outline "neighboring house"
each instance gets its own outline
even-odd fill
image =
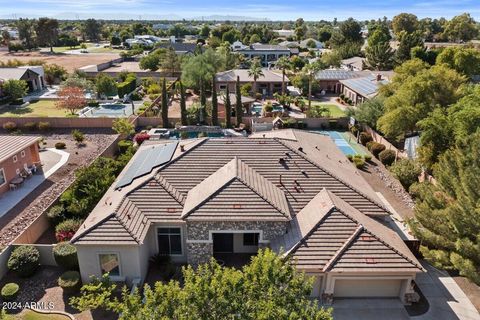
[[[247,46],[243,45],[240,41],[238,41],[232,44],[232,50],[243,55],[248,59],[258,58],[262,64],[263,67],[267,67],[271,63],[273,63],[283,56],[289,57],[294,54],[298,54],[298,49],[294,48],[290,48],[278,45],[274,45],[262,44],[258,43]]]
[[[27,82],[28,88],[28,92],[32,92],[42,90],[46,88],[44,70],[42,66],[21,66],[19,67],[14,67],[0,68],[0,83],[4,82],[8,80],[23,80]],[[1,88],[0,93],[1,95]]]
[[[359,104],[376,96],[381,85],[384,85],[388,83],[388,80],[383,78],[381,74],[371,75],[365,77],[340,80],[342,87],[342,93],[353,102],[354,106],[355,105]]]
[[[234,69],[229,71],[221,72],[216,74],[216,81],[217,91],[221,91],[226,90],[227,86],[229,87],[229,91],[233,93],[236,91],[236,86],[237,76],[240,77],[240,84],[243,85],[247,83],[251,83],[253,88],[254,78],[249,76],[247,69]],[[282,76],[281,72],[264,68],[262,69],[263,75],[258,78],[256,83],[258,92],[265,96],[272,96],[276,92],[281,92],[282,86]],[[285,85],[288,85],[289,81],[288,77],[285,77]]]
[[[340,80],[350,79],[367,76],[369,72],[360,72],[350,71],[339,69],[328,69],[326,70],[322,70],[317,73],[315,77],[316,81],[319,83],[320,90],[324,90],[331,93],[341,93],[342,86],[341,85]]]
[[[225,106],[226,94],[218,94],[218,99],[217,97],[218,105],[218,115],[219,119],[226,119],[225,118]],[[256,101],[254,98],[243,96],[241,96],[241,99],[242,105],[244,109],[244,113],[249,113],[250,109],[252,103]],[[232,112],[232,114],[235,114],[236,101],[237,101],[235,93],[230,93],[229,96],[230,96],[230,100]],[[209,100],[211,101],[211,97]]]
[[[172,43],[160,43],[157,48],[172,48],[175,52],[176,54],[181,55],[190,54],[194,54],[197,47],[197,43],[185,43],[176,42]]]
[[[274,30],[272,31],[276,33],[280,36],[278,37],[287,38],[291,38],[295,36],[295,30],[292,30],[280,29],[278,30]]]
[[[28,168],[34,164],[39,165],[40,161],[38,142],[41,137],[31,136],[0,135],[0,195],[9,190],[9,182],[21,173],[24,168]]]
[[[124,42],[130,47],[136,44],[141,45],[152,46],[158,43],[175,43],[176,39],[176,37],[175,36],[165,37],[163,38],[152,35],[135,35],[134,38],[130,38],[125,40]]]
[[[312,50],[319,49],[323,49],[324,47],[323,43],[319,41],[312,38],[308,38],[310,39],[306,39],[299,42],[299,46],[302,48]],[[310,47],[309,45],[312,40],[315,45],[314,47]]]
[[[364,64],[365,58],[359,57],[351,57],[353,58],[344,59],[341,61],[341,65],[344,69],[352,71],[360,71],[364,70]]]
[[[138,151],[77,232],[71,241],[77,248],[82,282],[87,283],[90,277],[108,272],[112,280],[131,282],[144,280],[148,271],[149,258],[157,254],[170,256],[172,261],[197,265],[208,261],[212,256],[228,265],[249,261],[259,248],[269,247],[278,252],[294,258],[299,269],[314,277],[313,295],[328,303],[334,298],[355,297],[398,298],[409,304],[413,295],[412,282],[423,269],[398,234],[386,227],[389,214],[376,194],[329,137],[297,130],[277,130],[270,132],[263,132],[250,138],[218,139],[207,138],[176,142],[146,142]]]

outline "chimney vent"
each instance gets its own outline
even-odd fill
[[[298,151],[302,152],[303,154],[304,150],[303,152],[303,147],[298,147]]]
[[[180,151],[183,152],[185,151],[184,145],[180,145]]]
[[[382,75],[381,74],[377,74],[376,77],[376,81],[381,81],[382,79]]]

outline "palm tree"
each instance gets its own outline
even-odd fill
[[[259,59],[258,58],[254,58],[256,59],[253,59],[250,67],[248,71],[248,75],[249,77],[253,77],[253,90],[254,96],[257,92],[257,81],[259,77],[264,76],[261,63]]]
[[[276,66],[277,68],[282,70],[282,95],[286,94],[285,93],[285,82],[286,70],[290,69],[292,66],[290,59],[286,56],[281,56],[276,63]]]
[[[303,67],[303,72],[308,78],[308,108],[310,109],[311,105],[312,85],[316,75],[318,71],[322,70],[324,67],[323,63],[320,62],[320,60],[315,61],[315,62],[307,64]]]

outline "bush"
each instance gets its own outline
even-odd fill
[[[188,132],[183,131],[181,132],[180,133],[180,138],[183,139],[188,139],[189,137]]]
[[[370,141],[365,144],[367,145],[365,145],[368,150],[371,151],[371,147],[377,142],[371,141]]]
[[[37,128],[37,123],[33,122],[28,122],[24,124],[24,128],[28,131],[35,131]]]
[[[54,258],[57,264],[61,267],[67,270],[78,270],[78,262],[77,251],[76,247],[67,242],[63,242],[58,244],[53,248],[53,252]]]
[[[353,162],[358,169],[360,169],[364,167],[365,161],[360,157],[354,157],[353,160]]]
[[[389,166],[393,164],[396,158],[396,152],[392,150],[384,150],[379,153],[379,158],[382,163],[387,166]]]
[[[356,137],[358,132],[358,128],[355,126],[351,126],[350,129],[351,133]]]
[[[199,138],[208,137],[208,134],[205,132],[199,132],[197,136]]]
[[[50,128],[50,123],[48,122],[39,122],[38,125],[38,129],[41,131],[48,131]]]
[[[84,134],[79,130],[75,129],[76,130],[73,130],[71,134],[72,134],[73,139],[78,143],[83,143],[83,142],[85,138]]]
[[[139,93],[137,92],[133,92],[130,96],[131,100],[134,101],[138,101],[142,100],[143,96]]]
[[[380,153],[386,149],[385,145],[384,145],[380,143],[374,142],[371,146],[370,150],[375,157],[378,158]]]
[[[353,155],[349,154],[348,153],[347,157],[350,162],[353,162]]]
[[[99,107],[100,103],[97,101],[89,101],[87,105],[90,107]]]
[[[82,223],[82,221],[77,219],[68,219],[58,224],[55,228],[55,235],[58,242],[69,241],[80,227]]]
[[[133,142],[128,140],[120,140],[118,143],[118,145],[119,153],[122,154],[126,152],[127,152],[127,150],[133,146]]]
[[[364,155],[364,159],[366,162],[370,162],[372,160],[372,156],[370,155]]]
[[[55,148],[58,149],[64,149],[66,148],[66,144],[63,142],[59,142],[55,143]]]
[[[366,143],[373,141],[373,137],[369,133],[365,132],[361,132],[359,136],[360,143],[365,146],[368,144]]]
[[[59,278],[58,281],[58,285],[62,288],[65,293],[73,293],[78,292],[81,286],[81,282],[80,275],[78,271],[66,271],[68,272],[64,272]]]
[[[140,133],[135,135],[133,140],[139,145],[141,145],[145,140],[149,140],[150,138],[150,136],[148,134],[144,133]]]
[[[1,296],[4,301],[14,301],[18,293],[19,289],[19,285],[15,283],[8,283],[4,285],[1,290]]]
[[[64,212],[65,214],[64,206],[60,204],[52,207],[50,209],[47,213],[47,217],[50,222],[53,226],[55,226],[66,219],[65,218]]]
[[[421,169],[419,165],[413,160],[407,159],[403,159],[398,161],[389,168],[390,172],[395,176],[406,190],[410,190],[410,188],[414,183],[418,182],[418,177],[421,173]]]
[[[10,121],[3,124],[3,129],[4,129],[9,132],[12,132],[16,130],[17,128],[17,124],[14,122]]]
[[[40,254],[38,250],[34,247],[30,245],[23,245],[14,249],[9,257],[7,265],[10,270],[15,272],[21,277],[28,277],[34,274],[39,266],[39,262]]]
[[[329,120],[329,124],[328,125],[329,129],[333,129],[332,130],[337,128],[338,124],[337,120]]]

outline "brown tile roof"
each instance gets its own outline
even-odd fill
[[[278,239],[271,245],[275,250],[279,251],[283,248],[289,256],[293,257],[300,268],[321,271],[336,271],[340,272],[355,271],[383,271],[387,272],[410,271],[416,272],[423,270],[420,264],[397,234],[384,225],[365,215],[331,192],[325,189],[317,195],[310,202],[291,222],[287,233],[283,239]]]
[[[249,76],[247,69],[235,69],[227,71],[221,72],[216,74],[216,82],[236,82],[238,76],[241,82],[253,82],[253,77]],[[282,83],[282,74],[278,72],[273,71],[263,67],[262,71],[263,75],[257,78],[257,82]],[[288,77],[285,77],[285,82],[289,82]]]
[[[233,159],[197,185],[189,191],[183,209],[182,218],[188,220],[222,219],[249,220],[255,220],[286,221],[290,220],[290,209],[284,192],[268,180],[251,168],[235,156]]]
[[[5,160],[24,149],[40,140],[40,137],[36,136],[2,135],[0,135],[0,162]]]

